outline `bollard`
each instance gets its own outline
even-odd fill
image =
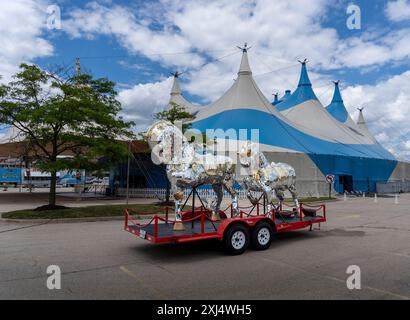
[[[363,192],[362,195],[363,198],[367,197],[366,196],[365,192]]]
[[[395,194],[395,204],[399,204],[399,198],[398,194]]]
[[[345,191],[344,194],[344,199],[342,200],[347,201],[347,195]]]
[[[377,195],[375,192],[374,198],[374,202],[377,203],[378,203]]]

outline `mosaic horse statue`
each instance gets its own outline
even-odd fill
[[[239,162],[246,172],[245,176],[242,181],[242,184],[246,191],[248,198],[253,205],[257,204],[259,199],[255,198],[252,194],[252,192],[262,192],[265,196],[267,200],[267,211],[270,215],[274,204],[274,199],[277,198],[280,205],[284,199],[284,193],[287,189],[291,193],[294,203],[296,209],[299,210],[299,203],[296,190],[296,174],[293,167],[285,163],[269,163],[263,153],[259,151],[259,145],[250,141],[246,141],[240,150],[239,155]]]
[[[151,143],[155,142],[157,144],[153,148],[153,156],[158,158],[156,163],[166,163],[167,176],[171,184],[171,190],[175,203],[175,219],[174,230],[184,230],[181,213],[181,204],[184,198],[184,189],[196,187],[203,185],[211,185],[216,194],[216,199],[214,199],[210,205],[204,199],[204,204],[208,210],[212,211],[212,220],[219,220],[220,205],[223,199],[223,190],[225,189],[230,195],[232,199],[232,206],[234,213],[238,212],[238,201],[236,192],[234,187],[235,179],[235,165],[233,160],[229,157],[207,154],[201,154],[196,151],[193,143],[189,143],[179,128],[167,121],[162,120],[153,124],[146,133],[145,138]]]

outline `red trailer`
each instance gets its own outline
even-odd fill
[[[314,224],[319,224],[326,221],[326,208],[324,204],[316,206],[301,204],[298,213],[295,209],[273,211],[270,215],[266,214],[264,205],[259,204],[248,207],[240,207],[240,214],[234,215],[231,207],[221,211],[221,220],[215,221],[210,218],[211,212],[202,206],[182,213],[182,221],[185,227],[185,231],[173,231],[173,221],[168,218],[169,207],[165,208],[161,215],[157,214],[146,224],[137,223],[133,218],[129,210],[125,209],[125,230],[141,238],[156,243],[180,243],[210,239],[217,239],[223,242],[229,253],[234,254],[242,254],[250,244],[257,250],[269,249],[274,233],[278,233],[310,227]]]

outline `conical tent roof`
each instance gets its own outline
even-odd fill
[[[284,95],[280,98],[278,98],[278,94],[275,94],[275,97],[273,103],[272,101],[272,105],[276,106],[278,104],[288,99],[291,95],[291,90],[285,90],[285,91]]]
[[[187,112],[194,114],[198,113],[201,108],[200,106],[196,105],[193,104],[189,102],[182,96],[182,92],[180,86],[179,77],[180,73],[176,72],[172,75],[174,75],[172,89],[171,87],[170,99],[166,109],[169,109],[172,105],[173,103],[177,104],[182,107],[184,107]]]
[[[363,113],[364,108],[358,108],[359,112],[359,114],[357,124],[358,129],[364,134],[373,140],[376,141],[376,140],[369,130],[366,124]]]
[[[337,120],[340,122],[345,124],[350,127],[355,128],[356,126],[354,122],[348,113],[341,95],[339,85],[340,81],[334,81],[334,85],[335,85],[333,97],[331,102],[326,108],[329,113]]]
[[[284,157],[298,161],[303,161],[307,167],[306,155],[323,174],[348,175],[354,176],[356,182],[360,180],[359,187],[364,189],[369,183],[369,176],[373,181],[387,181],[397,164],[396,158],[381,146],[361,133],[356,132],[333,118],[319,102],[311,87],[305,64],[302,64],[302,73],[297,90],[285,101],[277,106],[291,102],[280,112],[270,103],[262,93],[253,78],[249,64],[247,50],[244,50],[237,79],[229,89],[215,102],[202,108],[192,123],[192,128],[208,134],[210,138],[214,137],[219,141],[229,142],[228,150],[235,146],[237,141],[254,140],[260,143],[262,151],[267,152],[274,157]],[[303,170],[311,177],[309,170],[306,166]],[[254,130],[258,131],[257,138],[251,134]],[[289,116],[299,112],[298,116],[293,118]]]
[[[374,142],[356,130],[352,127],[346,126],[334,118],[323,106],[317,98],[313,90],[308,74],[305,61],[301,61],[301,72],[298,86],[294,93],[285,101],[276,105],[276,109],[280,111],[285,117],[311,133],[315,136],[319,138],[340,143],[351,144],[370,144]],[[336,96],[336,99],[341,99],[341,97]]]
[[[297,152],[312,154],[333,154],[363,157],[387,157],[391,156],[387,151],[377,146],[366,145],[350,136],[348,131],[352,131],[336,121],[325,109],[315,97],[306,72],[302,72],[302,79],[299,84],[299,94],[295,92],[289,99],[291,99],[295,93],[301,95],[305,100],[304,92],[312,91],[308,97],[314,97],[307,102],[315,104],[313,108],[308,105],[306,117],[311,119],[316,117],[316,109],[321,111],[326,122],[330,123],[328,130],[332,132],[337,131],[343,142],[331,136],[328,132],[324,131],[320,123],[316,126],[310,127],[302,122],[302,125],[285,117],[282,113],[278,112],[266,98],[257,85],[253,78],[249,64],[247,50],[244,49],[237,79],[231,87],[215,102],[201,109],[192,123],[193,127],[203,132],[209,129],[221,129],[225,132],[231,128],[238,132],[242,129],[247,129],[248,137],[238,137],[239,140],[250,139],[250,132],[256,128],[259,130],[259,142],[264,145],[271,146],[274,150],[279,148]]]

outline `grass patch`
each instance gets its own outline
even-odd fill
[[[107,217],[122,216],[124,213],[125,208],[129,208],[133,214],[142,214],[160,213],[161,206],[154,204],[132,204],[128,205],[106,205],[71,208],[51,210],[22,210],[5,213],[2,214],[2,218],[13,219],[50,219],[73,218]],[[188,206],[184,209],[184,210],[188,209]],[[171,208],[169,212],[173,212]]]
[[[129,208],[133,215],[139,214],[140,215],[156,213],[160,213],[163,211],[160,210],[163,206],[159,204],[132,204],[128,205],[104,205],[72,208],[68,208],[52,210],[42,210],[40,208],[29,210],[22,210],[5,213],[2,214],[2,218],[11,219],[53,219],[76,218],[110,217],[119,216],[124,215],[125,208]],[[329,200],[328,197],[321,197],[319,198],[313,197],[299,199],[300,202],[307,203],[323,202],[324,201]],[[292,199],[285,199],[287,204],[292,205]],[[187,205],[184,210],[189,210],[190,206]],[[172,213],[174,209],[170,209],[170,213]],[[331,200],[336,200],[336,198],[332,198]]]

